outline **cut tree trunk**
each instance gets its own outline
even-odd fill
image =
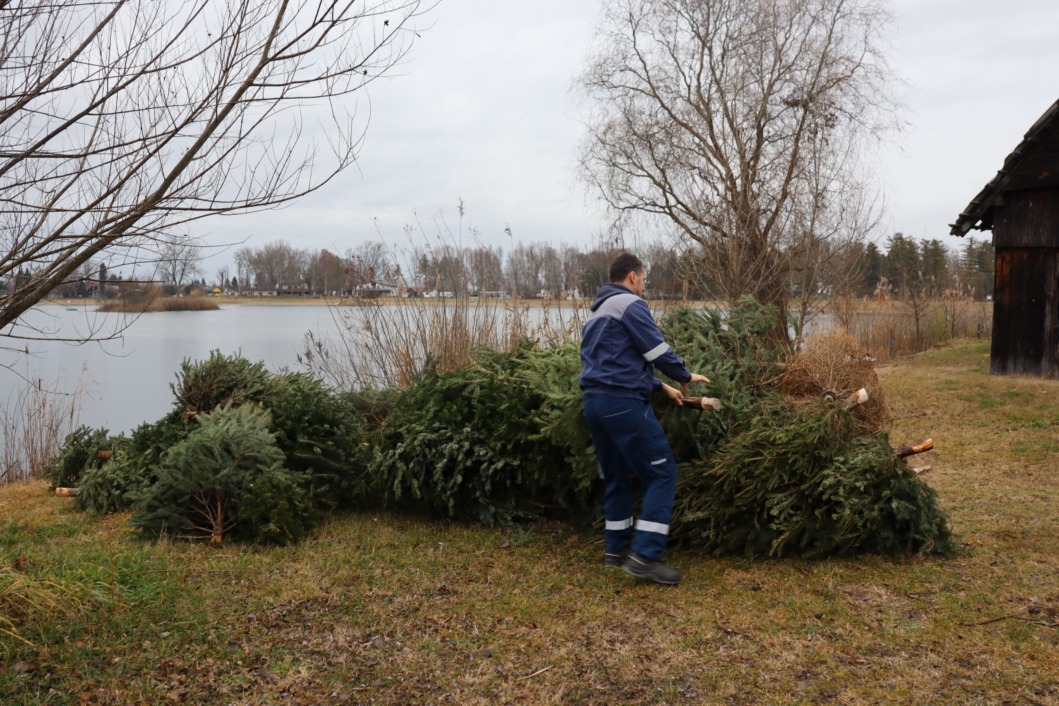
[[[903,458],[934,449],[934,443],[932,439],[928,438],[921,441],[910,444],[905,444],[897,448],[894,452],[897,457]]]
[[[844,404],[847,409],[850,409],[866,402],[870,399],[867,391],[863,387],[852,394],[845,400]]]
[[[723,406],[720,399],[708,397],[684,397],[683,406],[705,410],[712,409],[719,412]]]

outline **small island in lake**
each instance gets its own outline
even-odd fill
[[[101,303],[97,310],[103,312],[143,313],[166,311],[189,311],[216,310],[220,308],[218,301],[212,297],[194,294],[187,296],[128,296],[105,300]]]

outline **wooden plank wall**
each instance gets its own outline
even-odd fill
[[[994,221],[993,226],[994,244],[997,249],[1006,248],[1059,248],[1059,189],[1036,190],[1008,192],[1003,194],[1001,201],[994,210]]]
[[[1059,259],[1059,248],[998,248],[996,252],[996,265],[991,356],[991,374],[1024,374],[1050,378],[1059,378]]]

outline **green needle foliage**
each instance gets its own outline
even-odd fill
[[[177,375],[177,383],[169,385],[175,396],[176,405],[189,416],[200,413],[206,413],[225,403],[239,405],[248,402],[261,402],[268,392],[271,375],[262,362],[251,362],[240,356],[226,356],[214,349],[206,360],[194,362],[186,359],[181,363],[181,368]]]
[[[44,470],[44,475],[49,481],[52,488],[77,486],[85,472],[103,465],[112,447],[112,442],[106,429],[95,430],[83,425],[68,435],[60,452],[48,465]]]
[[[233,537],[265,542],[285,542],[297,539],[325,512],[362,503],[372,489],[364,470],[369,456],[363,437],[392,406],[394,394],[366,393],[355,396],[334,393],[317,380],[297,372],[273,376],[261,364],[213,352],[205,362],[184,361],[173,389],[176,399],[173,411],[155,423],[141,425],[128,437],[107,438],[105,431],[81,430],[67,441],[61,467],[79,475],[81,491],[77,499],[80,508],[99,514],[132,509],[135,523],[149,533],[191,537]],[[278,453],[278,467],[260,471],[252,484],[243,477],[235,484],[224,460],[228,450],[265,443],[266,432],[268,453]],[[212,507],[211,513],[224,516],[215,522],[189,519],[189,502],[182,481],[198,489],[195,503]],[[114,450],[108,461],[93,462],[96,446]],[[262,418],[231,416],[244,408],[261,410]],[[207,488],[211,477],[220,485],[212,491]]]
[[[174,410],[156,423],[140,425],[127,439],[122,436],[110,439],[110,443],[114,450],[112,457],[104,464],[85,467],[80,482],[80,493],[76,498],[78,506],[82,509],[100,515],[133,509],[145,490],[156,481],[156,470],[163,454],[171,447],[185,438],[194,427],[194,422],[188,421],[182,411]]]
[[[829,402],[796,409],[777,400],[765,400],[733,430],[732,438],[707,459],[682,466],[674,515],[675,537],[686,544],[703,547],[719,554],[741,553],[750,556],[795,556],[816,557],[860,551],[887,553],[930,551],[951,552],[953,546],[943,514],[938,510],[935,492],[920,481],[892,451],[884,435],[858,436],[851,413]]]
[[[323,512],[345,507],[397,506],[439,517],[497,525],[538,517],[594,517],[595,457],[583,415],[578,344],[574,341],[543,349],[528,342],[512,353],[478,349],[467,367],[444,373],[429,365],[407,389],[337,393],[302,374],[271,375],[261,365],[216,353],[201,363],[183,362],[174,391],[177,404],[170,415],[125,439],[83,429],[71,437],[54,477],[82,479],[81,506],[100,513],[133,507],[135,524],[149,534],[210,538],[230,536],[260,542],[291,542],[303,536]],[[789,399],[780,391],[789,350],[774,334],[775,311],[746,299],[725,313],[675,309],[661,323],[662,331],[691,370],[709,375],[710,386],[689,391],[722,399],[720,413],[673,406],[661,398],[654,403],[682,471],[670,529],[673,541],[723,554],[814,557],[853,552],[952,552],[955,545],[934,492],[894,456],[885,434],[860,421],[838,401]],[[106,464],[94,460],[93,450],[106,446],[114,450]]]
[[[315,506],[325,510],[351,506],[360,493],[364,492],[364,475],[354,470],[363,468],[365,460],[359,446],[363,434],[362,423],[347,400],[335,395],[318,380],[304,374],[290,373],[271,377],[263,396],[265,406],[271,411],[271,426],[277,447],[283,452],[283,467],[308,478],[308,490]]]
[[[858,551],[951,553],[956,547],[932,489],[920,481],[892,451],[885,434],[866,430],[840,402],[823,401],[797,405],[780,394],[781,364],[787,359],[787,345],[774,337],[775,311],[745,298],[724,317],[715,311],[674,310],[661,324],[662,329],[690,369],[710,376],[709,394],[723,401],[721,413],[690,411],[659,402],[657,409],[681,469],[671,526],[672,540],[721,554],[817,557]]]
[[[300,539],[311,525],[315,514],[304,486],[307,479],[282,467],[284,455],[275,444],[275,435],[269,430],[270,414],[257,405],[248,403],[238,406],[224,405],[197,417],[198,428],[166,452],[160,460],[155,483],[147,489],[132,518],[132,524],[152,536],[169,535],[184,538],[209,540],[218,543],[230,534],[243,539],[262,542],[285,543]]]
[[[562,407],[548,407],[550,394],[573,403],[574,395],[564,388],[545,390],[537,386],[543,378],[544,360],[559,361],[574,355],[572,348],[539,351],[527,344],[511,355],[483,349],[477,352],[474,364],[465,369],[442,374],[429,367],[403,395],[371,442],[374,452],[369,471],[391,504],[419,509],[443,518],[472,519],[489,525],[509,523],[523,518],[583,510],[587,505],[592,476],[568,462],[578,456],[562,439],[566,429],[549,416],[558,413],[563,418]],[[583,455],[585,436],[577,436]],[[568,359],[562,366],[569,371],[573,367]],[[566,375],[563,384],[570,387]]]

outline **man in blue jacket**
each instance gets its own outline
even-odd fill
[[[622,568],[629,574],[671,586],[680,583],[681,573],[660,561],[667,539],[677,477],[676,461],[649,401],[653,393],[662,392],[675,404],[683,403],[682,391],[661,382],[653,373],[652,366],[686,387],[688,382],[710,382],[704,375],[690,373],[683,362],[665,342],[644,299],[646,268],[636,256],[624,252],[610,265],[609,283],[600,288],[583,331],[581,347],[583,370],[580,378],[586,418],[606,487],[604,499],[605,529],[604,567]],[[633,520],[632,473],[638,477],[644,490],[640,518]]]

